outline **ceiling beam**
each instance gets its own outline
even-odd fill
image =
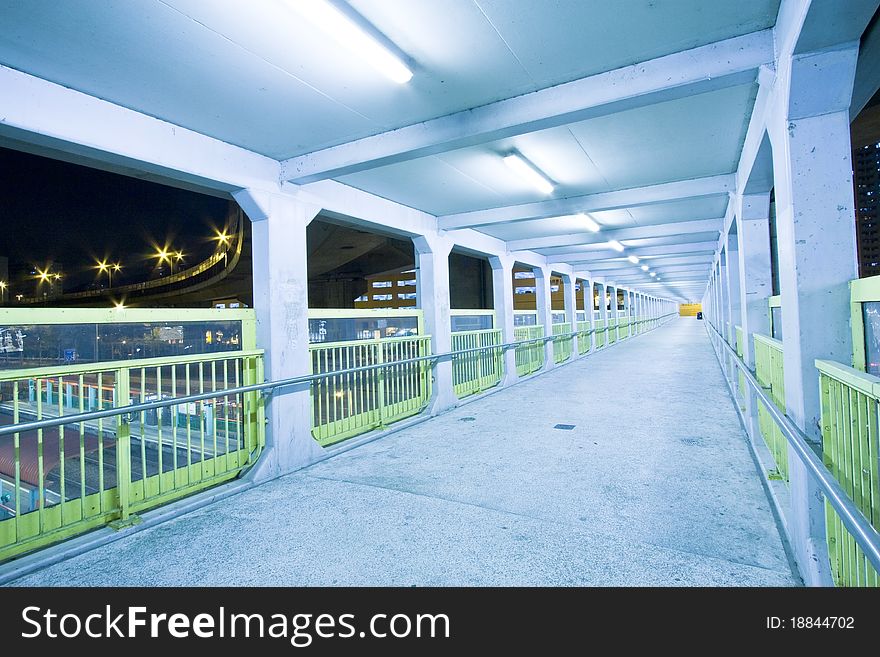
[[[634,271],[640,271],[640,264],[648,264],[653,271],[657,271],[665,266],[682,265],[704,265],[707,267],[712,264],[714,253],[702,256],[689,256],[660,259],[656,261],[643,260],[638,264],[632,264],[625,259],[621,261],[618,260],[596,263],[590,266],[590,270],[595,272],[626,269],[630,269]],[[580,263],[572,262],[567,263],[576,266]]]
[[[333,178],[513,136],[550,128],[677,98],[754,81],[758,66],[774,61],[773,30],[767,29],[657,58],[386,132],[289,159],[281,163],[282,179],[301,184]]]
[[[714,176],[670,182],[647,186],[617,190],[496,208],[446,215],[438,217],[438,228],[448,230],[485,226],[558,216],[562,216],[580,212],[595,212],[636,207],[699,197],[727,194],[736,188],[735,174],[723,174]]]
[[[677,235],[687,235],[691,233],[720,232],[724,222],[723,218],[676,222],[647,226],[631,227],[614,230],[607,230],[596,233],[592,232],[577,233],[508,241],[508,247],[509,251],[528,250],[583,245],[603,243],[613,239],[618,240],[639,239]],[[557,256],[547,256],[556,260]]]
[[[703,252],[705,251],[713,253],[717,246],[717,241],[700,242],[653,246],[627,249],[627,255],[634,255],[640,257],[653,257],[677,254]],[[618,253],[612,249],[608,249],[555,253],[547,258],[555,261],[584,263],[596,261],[602,261],[615,258],[625,260],[626,256]]]

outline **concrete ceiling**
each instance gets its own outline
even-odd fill
[[[772,35],[780,0],[750,0],[701,2],[638,0],[562,0],[542,2],[507,0],[349,0],[350,7],[408,56],[415,76],[407,85],[390,82],[299,18],[285,0],[253,0],[245,6],[233,0],[30,1],[0,0],[0,63],[285,162],[285,177],[300,184],[330,178],[437,216],[440,227],[452,230],[469,227],[509,242],[512,251],[530,249],[636,287],[658,286],[643,271],[600,245],[615,238],[636,255],[641,248],[670,279],[668,292],[689,297],[699,286],[690,276],[706,278],[706,243],[717,239],[755,98],[758,66],[772,58]],[[505,167],[500,156],[516,148],[556,183],[549,197],[533,191]],[[587,210],[603,229],[590,235],[572,214]],[[422,145],[409,148],[405,131],[418,130]],[[479,109],[470,122],[461,117],[475,108]],[[442,130],[454,124],[453,137]]]

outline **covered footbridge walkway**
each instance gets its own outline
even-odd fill
[[[557,2],[480,0],[220,2],[170,0],[115,3],[0,0],[0,146],[234,200],[250,222],[253,309],[22,308],[0,291],[0,582],[77,584],[732,584],[877,586],[880,563],[880,277],[860,278],[856,252],[861,228],[875,229],[880,140],[855,143],[858,116],[880,116],[880,24],[877,0],[755,0],[704,2]],[[382,239],[394,240],[395,265],[378,263],[356,281],[338,266]],[[334,265],[316,304],[309,260]],[[678,317],[681,305],[699,305],[705,319]]]
[[[80,585],[84,586],[159,585],[709,585],[788,586],[800,583],[790,563],[756,462],[702,321],[678,318],[654,330],[313,465],[15,580],[16,585]]]

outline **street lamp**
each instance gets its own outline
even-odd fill
[[[227,266],[228,251],[231,243],[231,239],[229,235],[225,230],[222,231],[216,230],[217,235],[214,239],[218,240],[218,249],[223,248],[224,270]]]
[[[112,278],[114,272],[118,273],[121,269],[121,263],[116,263],[110,264],[105,260],[97,263],[96,269],[98,269],[98,274],[106,273],[108,276],[108,284],[111,289],[113,287]]]
[[[174,262],[179,262],[183,259],[184,255],[182,251],[172,252],[166,248],[157,249],[156,256],[159,260],[159,263],[168,262],[170,266],[171,275],[174,275]]]
[[[0,304],[4,303],[5,302],[5,298],[6,290],[8,286],[7,282],[3,281],[0,281]]]

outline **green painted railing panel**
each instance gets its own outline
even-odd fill
[[[591,344],[591,336],[588,332],[590,328],[590,323],[587,321],[579,321],[577,324],[578,337],[577,335],[577,346],[578,354],[582,355],[589,352]]]
[[[515,349],[515,359],[518,376],[523,377],[542,369],[544,364],[544,346],[542,342],[533,342],[528,344],[518,345]],[[521,326],[514,329],[515,341],[532,340],[544,337],[544,328],[541,324],[534,326]]]
[[[565,338],[560,338],[553,341],[554,363],[559,364],[565,362],[572,356],[573,344],[572,346],[573,338],[569,337]],[[571,323],[558,323],[551,326],[552,335],[563,335],[567,333],[573,333]]]
[[[504,371],[504,361],[501,348],[493,349],[491,348],[502,343],[501,329],[456,332],[452,333],[452,351],[480,348],[486,350],[453,357],[453,383],[455,394],[460,398],[481,392],[495,386],[501,381]]]
[[[199,355],[3,371],[0,375],[0,405],[12,424],[201,393],[217,393],[214,399],[137,413],[123,420],[121,416],[70,424],[0,437],[0,464],[7,469],[0,485],[0,561],[150,509],[235,477],[258,457],[265,442],[262,397],[257,393],[223,395],[224,390],[263,381],[262,352],[253,350]]]
[[[880,482],[878,478],[878,416],[880,393],[880,379],[842,365],[828,361],[816,361],[819,370],[821,401],[821,418],[824,463],[859,509],[876,529],[880,529]],[[856,542],[843,525],[838,515],[826,500],[826,531],[831,570],[837,586],[874,587],[880,586],[880,578]]]
[[[601,348],[607,345],[607,332],[604,320],[599,319],[595,321],[596,339],[596,344],[597,348]]]
[[[754,334],[756,377],[761,385],[767,392],[778,408],[784,413],[786,409],[784,387],[783,350],[782,342],[766,336]],[[789,479],[788,468],[788,446],[786,440],[769,414],[763,404],[758,402],[758,422],[763,439],[775,462],[779,477],[787,483]]]
[[[617,333],[618,319],[614,318],[610,318],[607,323],[606,340],[609,345],[617,341]]]
[[[312,434],[320,445],[327,446],[419,413],[427,406],[431,392],[430,364],[425,361],[332,376],[313,382],[311,386],[312,408]],[[388,364],[430,354],[430,336],[407,337],[315,344],[309,346],[313,374],[322,373],[380,364]]]

